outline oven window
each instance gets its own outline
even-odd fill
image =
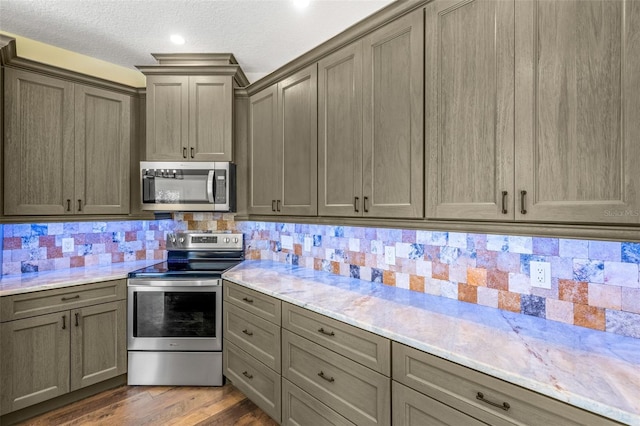
[[[216,292],[179,292],[167,291],[149,292],[134,292],[134,337],[216,337],[215,323]]]

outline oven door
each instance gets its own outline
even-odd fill
[[[128,350],[145,351],[220,351],[222,347],[222,287],[219,279],[204,280],[182,279],[161,280],[128,279],[128,322],[127,326]]]

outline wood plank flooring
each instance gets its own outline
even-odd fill
[[[276,426],[276,422],[249,400],[231,384],[228,383],[221,387],[173,387],[151,386],[121,386],[46,413],[19,424],[32,426],[89,425],[108,425],[113,426],[140,425],[192,425]]]

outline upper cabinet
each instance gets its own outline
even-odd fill
[[[74,83],[61,79],[6,67],[5,75],[4,214],[9,215],[123,214],[129,213],[129,161],[131,130],[131,97],[125,94]]]
[[[249,128],[249,157],[250,165],[249,212],[253,214],[278,214],[308,216],[317,215],[317,68],[315,64],[294,74],[278,83],[255,94],[250,97]]]
[[[146,112],[146,159],[160,161],[233,161],[233,89],[237,86],[244,86],[248,83],[234,57],[228,54],[154,54],[160,65],[138,67],[147,77]]]
[[[319,69],[319,214],[330,216],[349,216],[419,218],[423,216],[423,181],[424,159],[423,121],[423,10],[417,10],[384,26],[361,39],[320,60]]]
[[[638,223],[640,219],[640,181],[634,177],[633,167],[640,162],[640,122],[636,119],[640,114],[640,77],[636,71],[640,61],[640,45],[634,42],[640,27],[640,10],[631,0],[567,1],[437,0],[426,5],[425,48],[425,90],[426,144],[429,158],[427,178],[427,218],[505,220],[582,223]]]

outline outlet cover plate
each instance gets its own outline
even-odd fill
[[[550,263],[548,262],[530,261],[530,278],[531,286],[534,287],[547,289],[551,289],[551,272]]]
[[[281,238],[281,243],[282,249],[292,250],[294,249],[293,244],[293,237],[288,235],[282,235]]]
[[[312,238],[310,237],[304,237],[304,250],[305,252],[309,252],[311,251],[312,243]]]
[[[62,241],[62,252],[65,253],[69,253],[74,251],[74,238],[63,238]]]
[[[395,247],[393,246],[385,246],[384,249],[384,255],[385,263],[388,265],[395,265]]]

